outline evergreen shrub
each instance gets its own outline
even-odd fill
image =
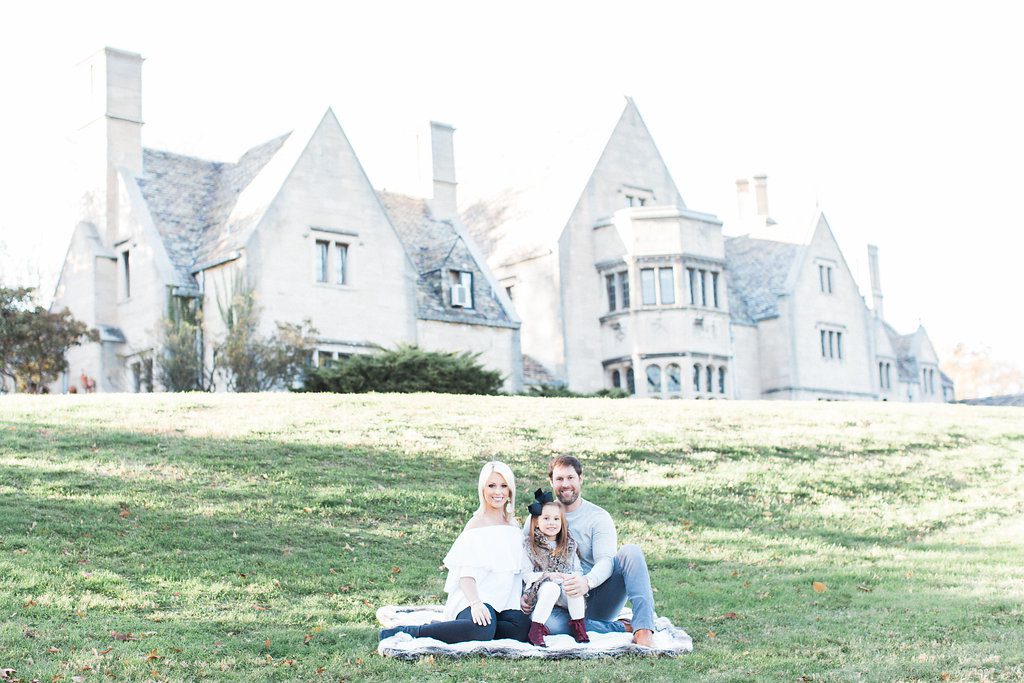
[[[404,344],[392,350],[381,349],[378,353],[367,355],[353,355],[326,367],[308,368],[304,374],[302,391],[311,392],[355,393],[377,392],[382,393],[406,393],[427,392],[461,394],[498,394],[503,382],[501,374],[483,367],[478,360],[480,354],[467,352],[440,352],[426,351],[414,345]]]

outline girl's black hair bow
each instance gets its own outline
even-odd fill
[[[535,492],[535,502],[527,506],[529,511],[532,516],[537,517],[541,515],[544,505],[554,501],[553,493],[549,491],[545,492],[541,489],[537,489]]]

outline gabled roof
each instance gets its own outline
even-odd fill
[[[243,245],[236,243],[240,235],[227,230],[226,222],[239,196],[286,140],[287,134],[250,150],[235,163],[209,161],[164,151],[143,149],[143,172],[137,179],[137,183],[178,276],[180,285],[195,284],[192,270],[195,265],[209,262]]]
[[[378,195],[388,216],[417,271],[417,316],[422,319],[497,326],[518,327],[519,323],[509,315],[482,264],[472,254],[469,244],[452,222],[439,220],[433,217],[427,200],[400,194],[380,191]],[[458,270],[472,273],[473,291],[473,308],[457,308],[450,306],[447,300],[449,270]]]
[[[916,333],[901,335],[889,324],[883,321],[882,325],[897,356],[898,380],[908,383],[918,383],[918,366],[916,357],[914,353],[914,340]]]
[[[731,316],[737,322],[752,324],[761,320],[778,316],[778,297],[788,293],[789,277],[794,265],[799,262],[805,249],[803,245],[740,236],[725,238],[726,267]]]
[[[283,135],[248,151],[237,163],[209,161],[163,151],[144,149],[143,172],[136,181],[177,275],[179,285],[195,286],[194,271],[231,257],[244,247],[255,225],[271,202],[309,141],[294,133]],[[417,314],[419,318],[498,326],[519,327],[519,322],[488,270],[455,224],[433,219],[427,200],[380,191],[376,194],[417,272]],[[447,305],[447,270],[460,270],[473,273],[473,309],[455,308]],[[317,126],[339,124],[330,109]]]

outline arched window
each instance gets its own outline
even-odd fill
[[[660,395],[661,391],[661,368],[657,365],[649,365],[646,370],[647,382],[647,391],[648,395]]]
[[[693,364],[693,386],[695,392],[700,392],[701,372],[701,364]]]
[[[723,365],[718,368],[718,390],[720,394],[725,394],[725,385],[726,369]]]
[[[705,390],[709,393],[713,391],[714,368],[710,364],[706,368],[706,375]]]
[[[621,374],[619,370],[613,370],[611,378],[613,388],[621,388]]]
[[[631,395],[635,395],[636,392],[635,387],[635,380],[634,371],[632,367],[628,367],[626,371],[627,390]]]
[[[681,390],[681,369],[679,365],[675,364],[669,364],[666,369],[666,389],[668,393],[679,393]]]

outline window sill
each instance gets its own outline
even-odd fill
[[[356,288],[350,284],[338,284],[327,282],[318,282],[314,282],[314,286],[327,289],[340,290],[353,290]]]

